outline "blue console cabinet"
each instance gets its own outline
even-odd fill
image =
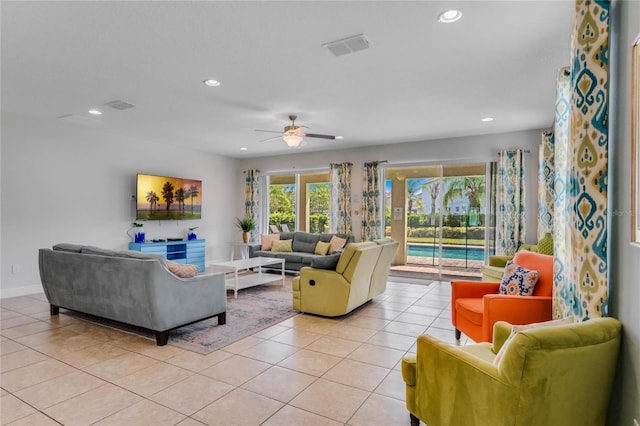
[[[205,240],[182,240],[180,241],[152,242],[146,243],[129,243],[129,250],[139,251],[145,253],[150,253],[159,254],[169,260],[179,263],[193,264],[198,267],[199,272],[205,271]]]

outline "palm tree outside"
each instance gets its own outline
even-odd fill
[[[485,176],[462,176],[464,177],[447,178],[447,189],[443,196],[443,205],[448,210],[452,201],[457,198],[467,198],[469,205],[469,214],[475,216],[475,223],[468,223],[473,226],[477,226],[477,214],[480,212],[485,193]]]

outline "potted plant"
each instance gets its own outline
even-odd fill
[[[250,217],[245,217],[244,219],[236,218],[236,227],[243,232],[243,242],[246,244],[249,240],[249,233],[256,228],[256,223],[254,219]]]
[[[145,232],[143,228],[143,224],[141,223],[133,222],[131,228],[127,231],[127,235],[131,238],[132,242],[137,243],[144,243],[145,241]],[[133,230],[133,235],[129,232]]]
[[[198,227],[196,226],[197,227],[192,227],[188,228],[187,235],[187,240],[195,240],[197,239],[197,235],[195,231]]]

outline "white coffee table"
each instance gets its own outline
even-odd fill
[[[237,298],[238,290],[263,284],[275,282],[281,279],[284,288],[285,280],[284,268],[285,260],[279,258],[257,257],[252,258],[242,259],[223,262],[212,262],[207,264],[207,267],[216,270],[224,271],[233,275],[226,279],[226,289],[234,289],[234,298]],[[262,266],[272,266],[274,265],[280,265],[281,273],[281,277],[271,274],[263,273]],[[257,272],[239,276],[238,272],[252,268],[257,268]]]

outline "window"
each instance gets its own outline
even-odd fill
[[[289,229],[290,231],[299,230],[316,233],[328,232],[330,197],[329,171],[325,172],[277,175],[269,176],[269,225],[273,232]]]

